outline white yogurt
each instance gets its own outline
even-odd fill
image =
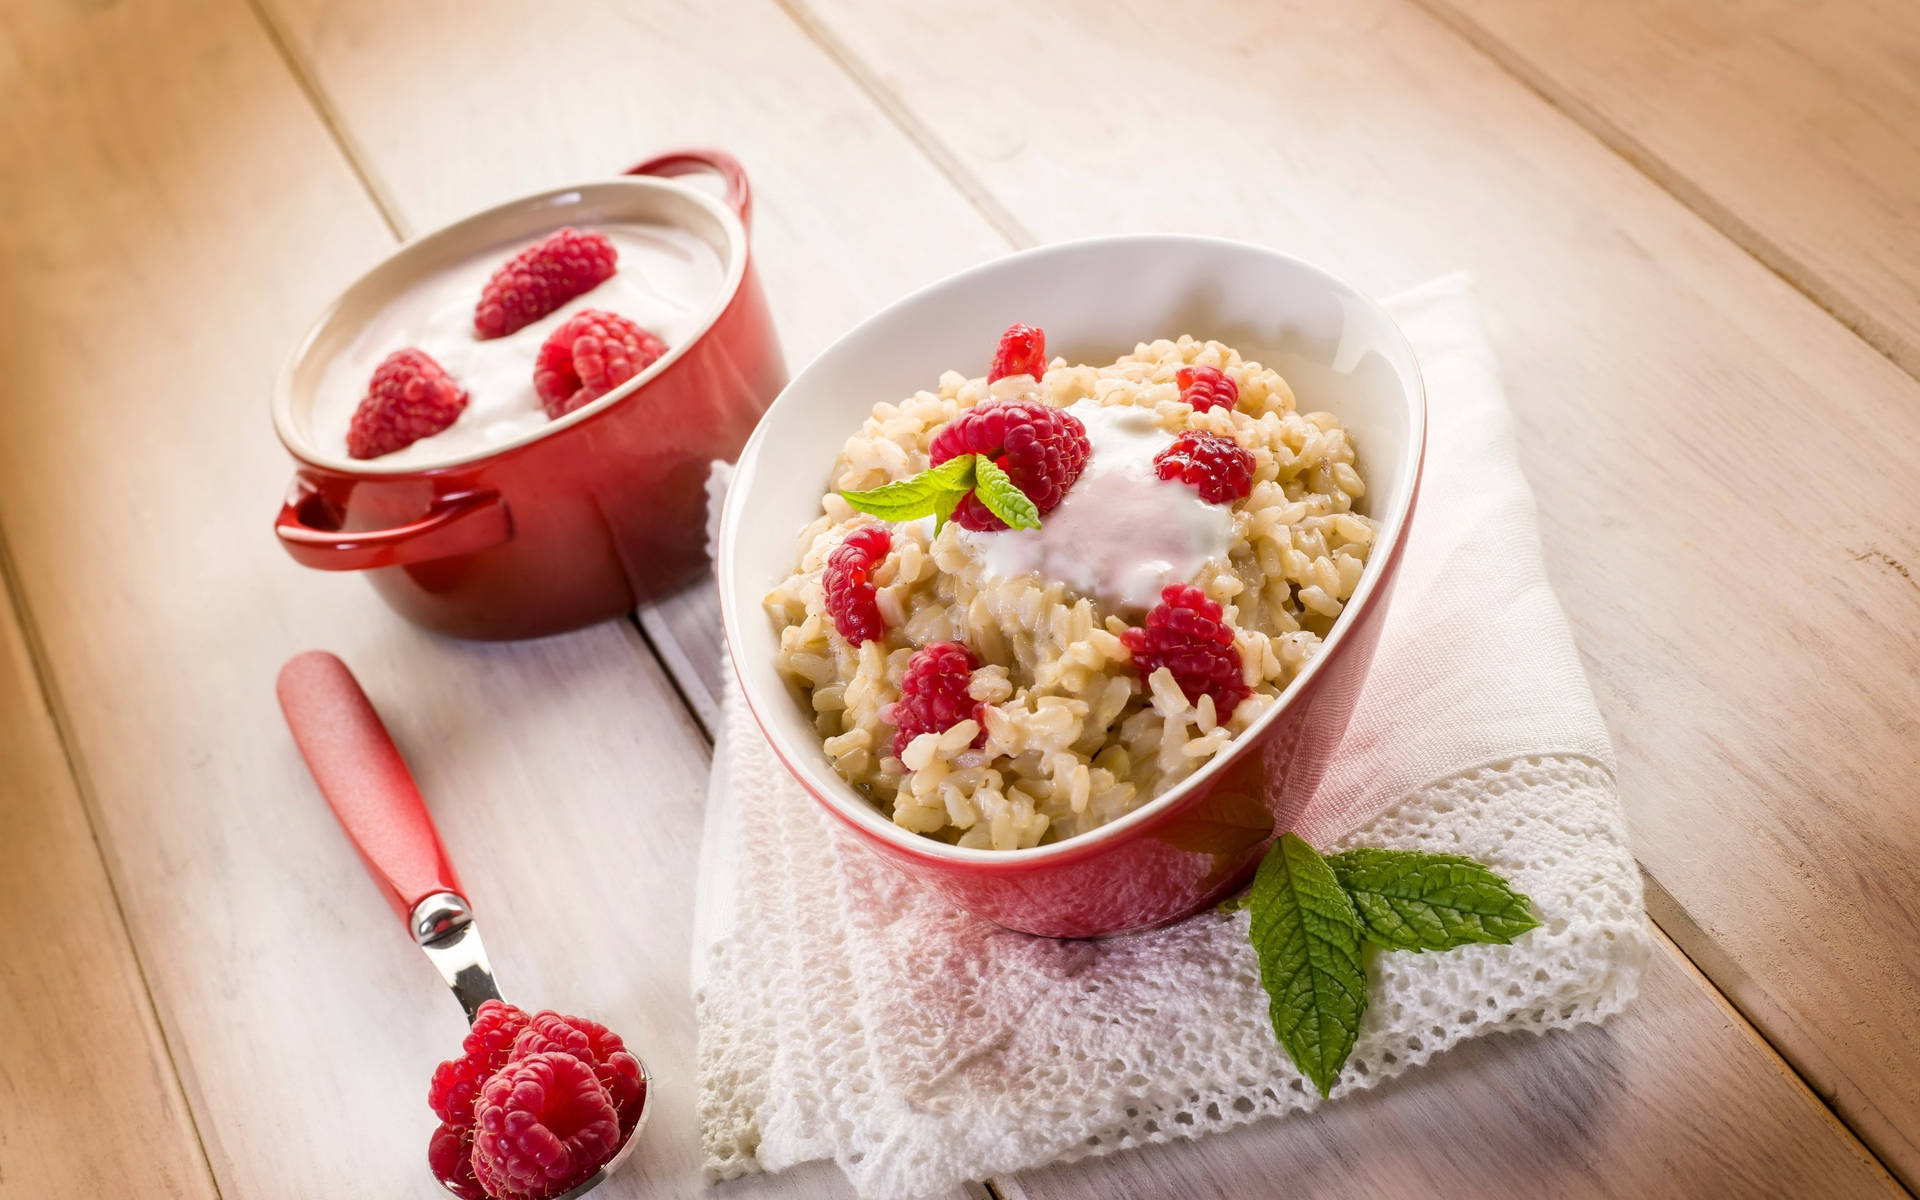
[[[534,364],[540,345],[553,330],[582,308],[606,309],[631,319],[671,347],[691,337],[723,286],[725,274],[719,255],[699,236],[670,226],[611,224],[592,228],[608,236],[617,250],[616,274],[554,312],[504,337],[482,340],[473,333],[473,314],[484,283],[500,265],[539,239],[486,251],[423,280],[379,315],[326,367],[314,403],[307,432],[320,450],[345,458],[347,428],[377,365],[393,351],[414,346],[432,356],[472,396],[466,409],[448,429],[372,461],[383,464],[424,465],[483,452],[548,424],[533,385]]]
[[[1232,519],[1229,506],[1204,502],[1189,485],[1156,477],[1152,459],[1174,441],[1174,435],[1161,429],[1152,410],[1130,405],[1103,406],[1092,400],[1082,400],[1064,409],[1085,425],[1092,452],[1084,471],[1055,509],[1043,517],[1040,530],[960,531],[991,577],[1008,578],[1030,572],[1058,581],[1112,609],[1141,610],[1151,607],[1168,584],[1191,582],[1209,561],[1225,561],[1231,542]]]

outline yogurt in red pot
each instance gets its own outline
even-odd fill
[[[704,476],[711,460],[734,457],[787,374],[748,247],[749,190],[739,163],[719,150],[689,150],[651,158],[625,177],[554,189],[487,210],[409,243],[357,281],[320,316],[277,381],[273,402],[276,431],[299,466],[274,528],[290,555],[310,568],[361,571],[396,611],[427,628],[465,638],[541,637],[612,617],[695,576],[704,567]],[[619,252],[614,275],[506,337],[478,338],[471,321],[483,284],[499,264],[563,227],[602,234]],[[550,418],[534,393],[534,361],[547,335],[585,307],[619,313],[659,338],[666,350],[636,375],[574,411]],[[374,369],[387,354],[409,347],[427,352],[471,398],[450,427],[379,457],[351,458],[345,433]],[[711,170],[726,182],[725,200],[666,177]]]

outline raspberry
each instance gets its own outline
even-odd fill
[[[463,1052],[460,1057],[442,1062],[434,1071],[429,1090],[429,1105],[444,1123],[458,1131],[466,1131],[473,1123],[473,1102],[488,1077],[510,1059],[516,1036],[528,1025],[529,1017],[523,1010],[498,1000],[488,1000],[481,1005],[463,1042]]]
[[[587,1063],[565,1052],[535,1053],[505,1065],[488,1080],[477,1101],[472,1163],[477,1179],[488,1195],[505,1200],[543,1200],[577,1185],[613,1156],[621,1141],[620,1125],[608,1094]]]
[[[390,353],[376,368],[367,391],[352,416],[347,435],[348,453],[354,459],[369,459],[390,453],[450,427],[467,406],[471,397],[426,352],[409,348]]]
[[[644,1103],[645,1087],[638,1058],[626,1050],[623,1040],[604,1026],[590,1020],[549,1011],[537,1012],[515,1040],[511,1056],[515,1061],[540,1053],[557,1052],[570,1054],[591,1067],[615,1108],[623,1135],[634,1127]]]
[[[437,1127],[430,1140],[428,1151],[429,1166],[436,1178],[451,1192],[465,1200],[487,1200],[474,1173],[471,1158],[472,1130],[456,1130],[443,1123]]]
[[[507,335],[553,312],[573,298],[589,291],[616,273],[617,250],[608,238],[601,234],[562,228],[541,242],[519,253],[495,271],[483,288],[474,316],[475,333],[483,339]]]
[[[984,454],[1000,466],[1043,516],[1057,506],[1083,470],[1091,450],[1084,426],[1073,415],[1036,401],[1010,400],[982,404],[962,412],[940,430],[931,443],[930,460],[934,467],[962,453]],[[954,510],[953,519],[965,528],[980,531],[1007,529],[1005,523],[991,513],[973,492],[969,491]]]
[[[1120,634],[1143,680],[1160,667],[1168,668],[1188,701],[1197,703],[1202,695],[1212,695],[1218,721],[1225,722],[1250,689],[1243,679],[1241,659],[1230,628],[1224,623],[1221,606],[1196,587],[1176,584],[1163,589],[1161,602],[1148,613],[1144,628],[1131,628]]]
[[[969,695],[970,677],[978,662],[967,648],[957,642],[931,643],[915,653],[908,663],[902,682],[901,699],[884,710],[882,718],[895,726],[894,753],[900,757],[915,737],[926,732],[941,733],[965,719],[979,720],[983,727],[972,744],[978,748],[985,740],[984,720],[980,716],[981,705]]]
[[[989,383],[1004,377],[1026,374],[1038,380],[1046,373],[1045,332],[1037,327],[1016,323],[1009,326],[1000,339],[987,378]]]
[[[891,537],[886,529],[878,526],[866,526],[852,532],[829,556],[822,577],[826,608],[840,634],[856,647],[884,637],[885,625],[877,605],[874,586],[869,575],[891,548]]]
[[[1189,431],[1179,435],[1172,444],[1156,455],[1153,461],[1158,478],[1165,480],[1178,480],[1194,487],[1205,502],[1230,504],[1250,494],[1256,464],[1253,455],[1230,437],[1213,433]]]
[[[1217,368],[1205,365],[1180,367],[1176,376],[1181,398],[1197,412],[1207,411],[1215,407],[1234,408],[1238,398],[1238,387],[1233,379]]]
[[[586,309],[575,314],[550,334],[538,351],[534,376],[535,389],[549,418],[556,419],[600,397],[635,376],[666,352],[667,347],[658,337],[624,317],[604,310]]]

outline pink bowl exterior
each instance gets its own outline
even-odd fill
[[[1058,938],[1105,937],[1154,928],[1189,916],[1241,889],[1276,835],[1292,826],[1321,781],[1344,734],[1372,660],[1403,556],[1405,537],[1399,538],[1368,602],[1343,614],[1344,637],[1326,651],[1316,672],[1288,694],[1273,722],[1233,745],[1224,770],[1194,784],[1170,806],[1147,821],[1115,832],[1097,830],[1066,843],[1067,853],[1038,862],[965,862],[917,852],[878,837],[816,792],[773,745],[794,778],[882,861],[970,912],[1016,931]],[[1418,476],[1407,512],[1409,522],[1418,503]]]
[[[622,615],[650,596],[660,595],[696,577],[705,566],[706,476],[712,461],[734,457],[787,376],[767,304],[750,255],[737,291],[715,323],[677,359],[639,389],[570,427],[473,462],[400,474],[357,474],[316,463],[293,444],[287,447],[301,462],[292,488],[307,525],[348,531],[389,529],[416,520],[450,497],[493,492],[504,501],[512,529],[506,540],[482,550],[365,571],[372,585],[394,609],[420,625],[455,637],[490,640],[544,636]]]

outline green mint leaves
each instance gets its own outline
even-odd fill
[[[1516,892],[1495,873],[1474,860],[1456,855],[1360,848],[1335,855],[1326,860],[1359,913],[1371,942],[1389,949],[1441,951],[1472,943],[1503,943],[1539,925],[1525,896]]]
[[[1037,507],[995,462],[983,455],[975,455],[975,492],[985,507],[1011,529],[1039,529],[1041,522]]]
[[[981,455],[964,454],[907,478],[865,491],[839,493],[853,508],[891,523],[935,516],[937,534],[963,497],[972,490],[987,509],[1012,529],[1039,529],[1040,517],[1036,506],[995,462]]]
[[[1308,844],[1292,834],[1284,834],[1261,862],[1249,894],[1250,936],[1260,964],[1262,982],[1270,997],[1270,1015],[1276,1034],[1294,1062],[1323,1095],[1328,1094],[1357,1037],[1367,1005],[1367,983],[1362,958],[1364,926],[1327,862]]]
[[[890,522],[913,520],[934,514],[937,530],[951,514],[961,498],[974,487],[974,455],[961,455],[906,479],[897,480],[867,491],[840,493],[857,510]]]
[[[1284,834],[1267,852],[1246,895],[1222,909],[1250,908],[1249,936],[1257,957],[1276,1036],[1295,1064],[1323,1095],[1328,1095],[1357,1039],[1368,1001],[1364,944],[1391,950],[1438,951],[1473,943],[1504,943],[1538,925],[1527,898],[1482,864],[1461,856],[1404,850],[1354,849],[1326,858],[1294,834]]]

